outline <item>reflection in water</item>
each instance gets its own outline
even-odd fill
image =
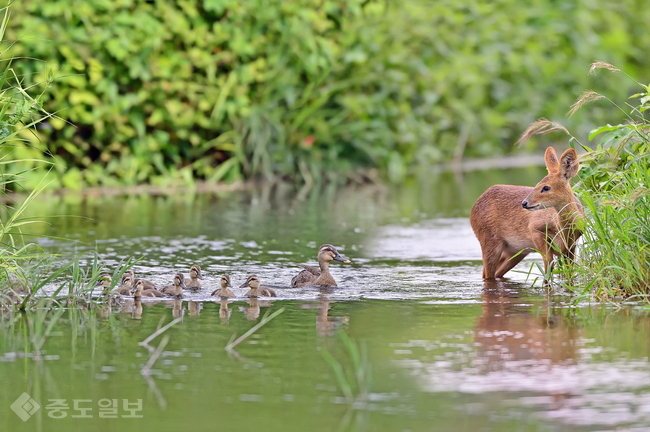
[[[482,313],[477,321],[474,339],[480,356],[486,361],[482,368],[485,372],[508,368],[509,362],[527,360],[548,360],[551,364],[562,363],[574,363],[577,356],[577,349],[581,335],[579,329],[572,323],[559,314],[554,314],[546,304],[534,315],[529,305],[522,305],[521,293],[524,286],[501,281],[485,281],[483,296]]]
[[[198,317],[203,306],[202,302],[192,301],[188,301],[188,309],[190,317]]]
[[[257,320],[260,314],[260,307],[258,298],[250,298],[248,301],[249,306],[242,308],[244,312],[247,319],[252,320]]]
[[[270,307],[273,303],[273,301],[264,300],[260,300],[256,297],[252,297],[247,301],[249,305],[248,307],[239,307],[244,313],[247,319],[252,320],[258,320],[260,313],[260,307]]]
[[[219,315],[222,324],[227,324],[229,320],[232,313],[232,311],[229,307],[229,302],[227,298],[222,298],[219,302],[220,306],[219,311]]]
[[[334,290],[330,288],[319,288],[319,303],[316,305],[309,303],[304,303],[302,306],[303,309],[317,309],[316,322],[316,330],[318,335],[324,337],[334,336],[337,329],[342,325],[346,325],[349,320],[347,315],[343,316],[337,316],[333,317],[329,315],[332,302],[328,296],[328,294],[332,294]]]
[[[143,311],[141,301],[139,298],[135,298],[132,310],[132,318],[135,319],[141,319]]]
[[[182,299],[173,299],[172,302],[172,315],[175,319],[178,318],[183,318],[184,314],[184,310],[182,306],[183,302]]]

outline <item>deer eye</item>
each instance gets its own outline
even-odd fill
[[[550,186],[543,186],[541,190],[541,192],[547,192],[551,190]]]

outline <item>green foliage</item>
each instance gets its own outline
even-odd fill
[[[605,299],[622,298],[643,298],[650,300],[650,124],[643,113],[650,108],[650,86],[637,83],[643,91],[630,97],[637,100],[637,104],[629,103],[618,107],[625,113],[627,122],[613,126],[607,125],[593,130],[589,135],[590,140],[597,137],[601,140],[595,148],[582,145],[589,152],[581,159],[580,184],[576,187],[583,190],[581,198],[586,210],[586,228],[577,266],[580,284],[585,287],[585,291]]]
[[[44,95],[43,106],[58,115],[36,134],[61,164],[57,165],[56,186],[191,182],[196,178],[231,181],[260,175],[301,177],[307,181],[335,178],[358,167],[378,166],[398,181],[410,166],[446,160],[464,155],[479,156],[509,151],[515,136],[536,116],[558,117],[579,89],[591,84],[581,66],[602,57],[633,72],[647,69],[648,39],[635,36],[645,31],[650,12],[632,0],[557,2],[545,0],[522,2],[511,0],[462,2],[409,0],[403,2],[312,0],[165,0],[147,1],[125,0],[23,0],[15,2],[10,34],[15,41],[11,55],[44,59],[42,63],[26,59],[13,63],[26,86],[58,77],[56,86]],[[594,114],[593,121],[602,121],[610,112],[605,108]],[[33,158],[43,156],[39,151],[27,152]],[[579,117],[572,126],[586,127]]]

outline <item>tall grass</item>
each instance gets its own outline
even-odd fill
[[[25,310],[35,297],[42,293],[42,289],[49,284],[56,285],[49,297],[66,296],[70,299],[89,300],[102,270],[102,264],[97,255],[91,256],[89,265],[83,268],[77,258],[61,257],[54,253],[46,251],[30,238],[25,229],[30,225],[48,222],[25,216],[26,210],[36,202],[38,195],[47,185],[46,171],[36,171],[41,177],[37,184],[26,197],[17,202],[7,191],[21,189],[21,183],[38,167],[55,167],[52,156],[47,150],[41,150],[44,159],[25,159],[15,158],[13,153],[19,153],[22,148],[33,147],[32,142],[39,137],[35,127],[42,121],[57,118],[54,114],[43,109],[42,102],[47,89],[53,85],[53,73],[48,73],[44,81],[26,86],[12,66],[13,59],[8,59],[0,72],[0,304],[15,303],[19,309]],[[9,18],[9,6],[0,9],[0,43],[3,39]],[[112,288],[130,263],[126,262],[115,271]],[[0,58],[4,58],[11,45],[6,49],[0,51]]]
[[[572,135],[570,143],[581,147],[588,152],[581,156],[581,168],[575,188],[585,208],[585,224],[582,243],[576,261],[570,265],[558,266],[556,272],[563,276],[559,279],[563,285],[577,293],[596,297],[604,300],[639,299],[650,300],[650,122],[645,116],[650,107],[650,86],[638,82],[626,75],[641,90],[622,104],[607,96],[590,90],[583,93],[570,110],[569,115],[589,104],[599,101],[610,103],[620,111],[625,121],[619,124],[602,126],[591,131],[589,141],[598,140],[596,146],[583,144]],[[589,72],[594,73],[602,68],[615,73],[625,73],[612,65],[604,62],[595,62]],[[566,129],[547,124],[542,130],[561,129],[568,133]]]

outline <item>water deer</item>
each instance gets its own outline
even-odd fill
[[[564,255],[573,259],[577,240],[582,234],[579,225],[584,216],[583,208],[571,189],[569,180],[576,175],[579,169],[578,155],[574,149],[567,149],[559,159],[553,147],[548,147],[545,153],[545,163],[549,173],[534,187],[507,185],[496,185],[489,188],[478,198],[471,211],[470,222],[475,234],[481,244],[483,263],[483,279],[501,278],[531,252],[538,251],[542,254],[545,276],[552,267],[552,261],[555,256]]]

